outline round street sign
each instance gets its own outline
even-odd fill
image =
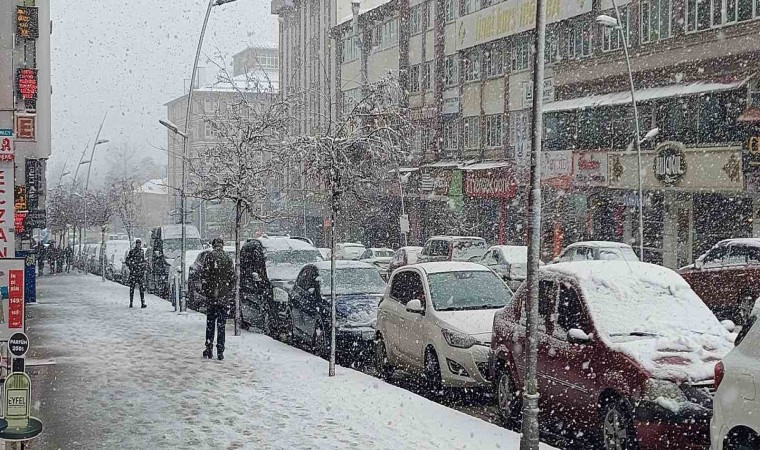
[[[11,354],[16,357],[20,358],[24,356],[27,352],[29,348],[29,342],[28,338],[23,332],[18,332],[13,334],[10,338],[8,342],[9,349]]]

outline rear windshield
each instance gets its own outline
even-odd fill
[[[481,240],[459,240],[453,242],[452,259],[454,261],[469,261],[482,258],[487,250],[485,241]]]
[[[349,269],[337,269],[335,272],[336,295],[377,294],[383,294],[386,285],[376,268],[351,268]],[[331,292],[331,286],[330,269],[326,270],[320,270],[319,274],[321,278],[321,295],[329,295]]]
[[[435,273],[428,276],[433,307],[437,311],[475,310],[484,309],[494,309],[506,306],[512,297],[512,293],[500,278],[491,271],[459,271],[455,272]]]

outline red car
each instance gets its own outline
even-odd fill
[[[537,379],[540,396],[541,421],[572,440],[579,436],[594,437],[602,442],[605,449],[703,449],[709,447],[709,424],[712,408],[714,365],[731,350],[733,338],[683,279],[670,269],[641,262],[591,261],[550,265],[540,268]],[[490,369],[500,413],[505,420],[516,419],[519,414],[525,359],[525,341],[527,288],[524,284],[517,292],[513,302],[495,314],[491,348]]]

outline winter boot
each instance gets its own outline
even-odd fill
[[[145,304],[144,301],[141,305],[141,307],[142,309],[147,308],[146,302]]]
[[[222,352],[218,352],[218,355],[217,356],[219,361],[222,361],[224,358],[224,356]]]
[[[133,303],[134,302],[130,301],[129,308],[133,308]]]
[[[213,355],[212,349],[210,348],[206,348],[203,352],[203,357],[205,358],[212,359]]]

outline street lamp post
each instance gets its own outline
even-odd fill
[[[628,74],[631,99],[635,125],[634,130],[635,133],[633,141],[636,147],[638,171],[637,177],[638,185],[638,206],[639,238],[639,258],[644,262],[644,239],[643,216],[643,197],[642,166],[641,145],[645,140],[653,138],[659,131],[651,130],[644,139],[641,139],[640,128],[637,104],[635,97],[635,88],[628,48],[628,40],[623,29],[619,9],[615,1],[616,0],[612,0],[612,4],[615,11],[616,19],[606,15],[601,15],[597,17],[597,21],[600,25],[614,29],[620,33]]]
[[[85,196],[83,216],[84,224],[84,238],[86,241],[87,235],[87,202],[86,197],[88,189],[91,170],[94,153],[95,150],[98,145],[107,143],[110,141],[107,139],[98,139],[100,133],[100,129],[99,131],[91,151],[90,158],[87,162],[88,166],[87,176],[84,190]],[[100,252],[101,266],[102,280],[105,281],[104,261],[102,252],[103,248],[103,242],[101,239],[101,254]],[[101,128],[102,130],[102,123]]]
[[[160,120],[161,124],[178,134],[184,138],[183,146],[180,197],[181,248],[180,261],[181,265],[180,269],[181,273],[180,298],[180,313],[186,313],[186,302],[184,293],[185,287],[185,281],[186,230],[185,220],[186,200],[186,167],[187,151],[190,138],[188,133],[192,108],[192,104],[194,88],[199,60],[207,26],[213,6],[219,6],[237,0],[209,0],[197,47],[194,63],[192,69],[186,112],[184,133],[180,133],[177,126],[167,121]]]

